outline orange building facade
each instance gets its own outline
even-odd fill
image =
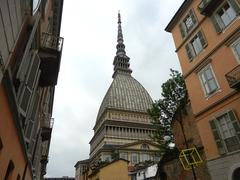
[[[171,32],[175,43],[176,50],[180,63],[188,91],[196,124],[205,152],[208,169],[212,179],[227,179],[232,180],[239,179],[240,175],[240,127],[239,123],[240,113],[240,24],[240,0],[185,0],[165,29],[167,32]]]
[[[26,1],[22,0],[16,1],[1,0],[0,5],[0,179],[8,180],[12,179],[21,180],[42,179],[46,172],[46,165],[48,161],[48,156],[53,122],[52,113],[53,102],[55,86],[57,81],[60,64],[63,41],[63,38],[59,37],[60,33],[63,0],[38,0]]]

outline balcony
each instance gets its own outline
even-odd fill
[[[45,118],[43,122],[41,122],[42,134],[41,132],[42,140],[43,141],[50,140],[51,138],[51,134],[54,121],[54,118]]]
[[[46,155],[42,155],[41,158],[41,160],[40,160],[42,164],[47,164],[48,162],[48,156]]]
[[[42,33],[41,45],[39,51],[39,55],[41,59],[40,70],[41,68],[40,85],[41,86],[49,86],[56,85],[57,83],[58,74],[60,66],[62,50],[63,46],[63,40],[65,40],[61,37],[56,36],[46,33]]]
[[[44,176],[46,173],[46,168],[48,161],[48,156],[41,156],[41,161],[40,159],[41,165],[41,176]]]
[[[239,65],[225,75],[230,87],[237,90],[240,90],[240,65]]]
[[[222,1],[223,3],[223,0],[202,0],[200,4],[199,3],[198,8],[200,12],[200,14],[207,16],[210,16],[211,14]]]

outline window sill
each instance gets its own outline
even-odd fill
[[[218,93],[222,92],[222,89],[219,88],[217,89],[211,93],[209,94],[205,94],[206,101],[207,100],[208,100],[212,97]]]
[[[223,33],[224,34],[232,25],[233,24],[237,21],[240,20],[240,16],[236,16],[226,27],[224,27],[221,33]]]
[[[238,149],[238,150],[230,152],[227,152],[223,154],[219,154],[219,158],[226,157],[224,156],[229,156],[240,153],[240,149]]]

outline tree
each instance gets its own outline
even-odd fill
[[[171,72],[170,76],[171,78],[166,81],[166,82],[162,84],[162,91],[161,96],[163,97],[153,103],[151,108],[148,111],[152,119],[152,123],[156,126],[156,130],[151,137],[151,138],[159,144],[160,153],[161,155],[165,153],[169,148],[169,143],[173,142],[173,137],[171,127],[171,123],[174,116],[179,109],[184,109],[184,108],[188,101],[188,96],[186,87],[185,82],[182,75],[178,71],[170,69]],[[163,139],[167,136],[171,138],[169,140],[165,140]]]

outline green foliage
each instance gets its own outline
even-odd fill
[[[153,103],[151,109],[148,110],[149,113],[152,119],[152,123],[155,125],[156,129],[155,133],[150,137],[159,144],[160,153],[163,154],[169,149],[169,143],[172,142],[173,136],[172,137],[171,123],[173,118],[175,114],[179,109],[183,109],[187,103],[188,99],[188,96],[185,83],[183,78],[181,74],[178,71],[170,69],[171,72],[170,77],[166,82],[162,84],[162,91],[161,96],[163,97]],[[164,139],[165,136],[169,136],[170,140],[166,142]]]

